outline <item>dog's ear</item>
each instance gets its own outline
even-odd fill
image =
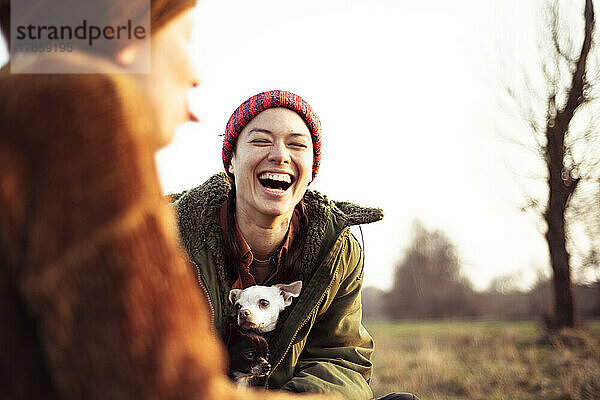
[[[242,291],[241,289],[231,289],[229,295],[229,301],[233,304],[238,300]]]
[[[280,289],[280,295],[283,297],[285,306],[289,306],[292,302],[292,297],[298,297],[300,293],[302,286],[302,281],[296,281],[290,284],[275,284],[274,286]]]

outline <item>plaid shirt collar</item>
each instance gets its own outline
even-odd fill
[[[235,230],[235,239],[242,255],[238,269],[238,276],[231,288],[243,289],[257,284],[256,280],[252,272],[252,265],[254,258],[252,251],[242,234],[236,221]],[[300,220],[298,212],[295,209],[290,222],[290,226],[282,243],[270,258],[271,262],[274,267],[261,284],[268,284],[279,271],[279,267],[284,261],[295,235],[299,231]],[[219,220],[225,234],[227,234],[227,200],[219,209]]]

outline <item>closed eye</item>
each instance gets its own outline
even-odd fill
[[[290,146],[292,147],[304,149],[308,148],[308,146],[306,144],[302,143],[291,143]]]
[[[266,145],[270,144],[270,141],[266,139],[253,139],[250,143],[258,145]]]

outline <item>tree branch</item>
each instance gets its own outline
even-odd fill
[[[570,89],[564,109],[557,113],[557,120],[560,120],[560,125],[568,127],[568,125],[572,119],[575,111],[579,105],[585,101],[584,94],[585,78],[586,66],[588,57],[591,47],[595,18],[592,0],[586,0],[584,15],[585,20],[584,39],[580,54],[576,64],[576,69],[572,76]]]

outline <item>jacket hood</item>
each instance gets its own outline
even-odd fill
[[[332,201],[326,196],[317,191],[308,189],[304,198],[307,208],[312,214],[319,209],[322,211],[329,211],[337,214],[341,217],[345,218],[349,226],[369,223],[378,221],[382,219],[384,214],[380,208],[373,208],[361,206],[347,201]],[[225,173],[221,172],[214,175],[201,185],[193,189],[169,195],[169,199],[179,208],[179,204],[183,204],[183,209],[190,205],[199,206],[203,209],[216,211],[226,199],[231,187],[230,181]],[[207,215],[199,212],[198,217],[202,214],[205,218]],[[194,206],[195,211],[200,209]]]

